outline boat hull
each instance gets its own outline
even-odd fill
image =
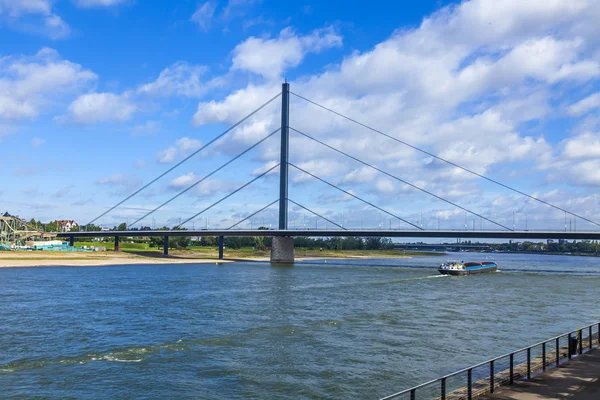
[[[496,272],[497,270],[497,264],[486,264],[484,265],[470,267],[470,266],[463,269],[449,269],[439,268],[438,271],[444,275],[461,276],[478,274]]]

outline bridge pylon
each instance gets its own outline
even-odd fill
[[[280,185],[279,208],[279,230],[288,230],[288,179],[289,157],[289,108],[290,86],[288,82],[283,82],[282,87],[281,130],[280,128],[281,140],[280,163]],[[293,237],[274,237],[272,242],[271,255],[271,262],[278,263],[294,263],[294,242]]]

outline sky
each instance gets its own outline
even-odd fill
[[[396,2],[228,0],[215,1],[67,0],[0,0],[0,161],[2,168],[0,211],[38,220],[73,219],[84,225],[209,142],[280,92],[286,79],[291,88],[290,111],[290,228],[377,228],[408,229],[410,223],[428,229],[520,229],[585,230],[598,226],[482,179],[302,100],[297,94],[409,144],[596,222],[600,220],[600,5],[599,0],[544,0],[400,1]],[[273,167],[271,171],[184,225],[189,228],[227,228],[278,199],[281,98],[277,98],[250,118],[125,203],[94,222],[110,227],[126,222],[133,226],[174,226],[190,218]],[[277,227],[276,203],[240,224],[238,228]],[[272,136],[140,222],[132,223],[274,132]],[[389,174],[384,174],[301,135],[298,130]],[[296,166],[343,189],[345,193],[300,171]],[[449,200],[443,201],[415,187]]]

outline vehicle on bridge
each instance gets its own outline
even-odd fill
[[[446,275],[453,275],[460,276],[484,273],[495,272],[497,271],[497,263],[488,261],[484,262],[466,262],[449,261],[449,262],[441,264],[438,270],[441,274]]]

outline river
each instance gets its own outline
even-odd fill
[[[273,267],[265,263],[242,262],[218,265],[4,268],[0,272],[0,398],[152,399],[341,398],[374,399],[572,329],[599,321],[600,258],[544,255],[456,253],[449,256],[402,259],[326,260],[301,262],[292,267]],[[493,259],[500,265],[501,273],[462,277],[443,277],[433,268],[448,258]]]

